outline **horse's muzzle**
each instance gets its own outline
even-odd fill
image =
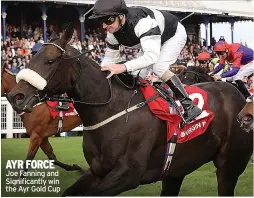
[[[29,113],[33,112],[32,111],[32,108],[35,103],[36,103],[37,99],[36,97],[32,96],[30,98],[26,99],[25,95],[22,93],[16,93],[12,94],[8,93],[10,94],[6,94],[6,97],[9,102],[12,106],[14,110],[18,113],[24,112]]]
[[[252,129],[253,125],[253,115],[249,114],[245,114],[247,115],[237,116],[237,120],[240,124],[240,127],[244,130],[248,132],[249,132],[254,129]]]

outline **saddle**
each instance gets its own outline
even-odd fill
[[[139,76],[139,74],[135,77],[130,74],[126,72],[122,73],[119,74],[115,75],[114,74],[114,78],[123,86],[127,89],[136,89],[140,86],[146,87],[146,84],[142,82]]]
[[[139,76],[139,74],[135,77],[130,74],[126,72],[119,74],[114,76],[117,81],[126,88],[132,90],[132,89],[136,89],[139,87],[147,87],[146,83],[142,82],[142,80]],[[169,91],[165,88],[164,87],[165,84],[160,82],[154,82],[152,86],[163,99],[169,102],[173,105],[177,112],[181,117],[183,121],[181,124],[182,128],[186,123],[184,122],[184,118],[182,113],[179,107],[175,101],[173,97]]]

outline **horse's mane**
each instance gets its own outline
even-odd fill
[[[191,71],[196,73],[205,74],[203,75],[208,75],[206,70],[202,67],[193,66],[189,66],[188,68],[187,66],[187,71]]]
[[[92,60],[84,55],[86,54],[84,53],[82,53],[78,50],[69,44],[67,44],[65,48],[65,50],[71,52],[69,53],[73,55],[70,55],[70,57],[74,56],[72,57],[78,57],[81,63],[87,63],[92,66],[96,68],[101,69],[100,65],[93,60]],[[51,38],[54,40],[49,42],[55,43],[59,45],[60,39],[56,37],[57,38]]]
[[[99,69],[102,67],[96,62],[88,57],[84,56],[84,60],[89,64],[91,64],[91,66],[93,66]]]
[[[184,69],[179,75],[178,73],[178,76],[181,80],[188,72],[191,73],[196,73],[199,77],[200,78],[204,80],[204,79],[208,81],[210,80],[212,82],[215,80],[210,76],[207,74],[207,70],[205,68],[201,67],[194,66],[190,66],[188,67],[186,68],[188,69]]]

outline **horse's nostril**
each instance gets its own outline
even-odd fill
[[[15,100],[23,100],[24,98],[24,94],[19,94],[21,93],[15,95]]]
[[[250,117],[248,116],[244,116],[243,120],[246,121],[250,120]]]
[[[14,100],[16,103],[17,104],[22,103],[25,97],[24,95],[25,94],[19,93],[14,96]]]
[[[249,114],[248,114],[243,117],[243,121],[246,123],[252,122],[253,120],[253,116]]]

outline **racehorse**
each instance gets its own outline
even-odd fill
[[[254,99],[254,95],[251,95],[253,96],[249,99],[248,100],[246,104],[239,114],[238,113],[237,119],[240,123],[241,124],[241,128],[243,128],[246,132],[250,132],[251,130],[253,133],[253,116],[254,112],[253,114],[254,105],[253,101]]]
[[[42,48],[32,59],[28,69],[18,75],[19,82],[6,97],[10,102],[15,110],[30,112],[33,105],[48,94],[59,94],[66,93],[73,99],[74,105],[86,127],[101,126],[92,130],[84,130],[83,135],[83,150],[86,160],[90,167],[74,184],[64,191],[63,196],[77,196],[84,195],[89,196],[94,195],[113,196],[137,187],[142,184],[147,184],[159,180],[163,166],[166,149],[166,122],[154,116],[146,105],[133,112],[128,112],[129,118],[126,123],[126,117],[122,116],[106,124],[101,123],[127,108],[128,103],[137,104],[144,101],[144,97],[139,90],[134,97],[134,92],[123,87],[113,78],[107,79],[108,72],[102,72],[100,66],[67,44],[73,36],[73,26],[69,25],[62,37],[51,43],[44,44]],[[220,82],[207,83],[196,85],[208,93],[208,107],[216,115],[205,133],[185,143],[177,144],[173,159],[168,173],[162,180],[161,196],[178,195],[183,179],[189,174],[208,162],[213,161],[215,165],[218,184],[218,194],[222,196],[232,196],[239,177],[245,169],[253,151],[253,139],[251,134],[242,131],[236,117],[245,104],[245,99],[235,87],[227,83]]]
[[[49,137],[56,134],[58,130],[58,119],[56,118],[54,119],[50,114],[46,103],[42,103],[32,109],[34,110],[30,113],[26,113],[20,116],[23,122],[27,132],[30,136],[29,143],[29,147],[27,155],[26,160],[33,160],[37,152],[39,147],[40,147],[50,160],[55,160],[54,163],[68,171],[77,170],[81,170],[80,166],[76,164],[70,165],[65,164],[57,160],[52,148],[51,144],[49,143],[48,138]],[[15,81],[16,74],[9,71],[6,64],[2,64],[1,69],[1,95],[3,95],[10,92],[12,88],[16,85],[16,79]],[[65,117],[63,122],[62,131],[69,131],[83,123],[78,115],[74,115],[72,116]]]
[[[184,68],[183,72],[179,73],[178,77],[179,77],[183,84],[190,85],[197,83],[206,82],[212,82],[215,80],[210,76],[209,76],[203,68],[199,67],[192,67],[192,66],[185,69]],[[248,132],[253,131],[253,95],[251,99],[249,99],[249,100],[239,114],[238,113],[237,119],[241,126],[241,128]],[[236,85],[235,86],[238,88]]]
[[[189,66],[180,73],[178,75],[179,78],[183,84],[190,85],[198,83],[209,82],[214,82],[214,79],[210,76],[209,76],[204,68],[195,66]]]

